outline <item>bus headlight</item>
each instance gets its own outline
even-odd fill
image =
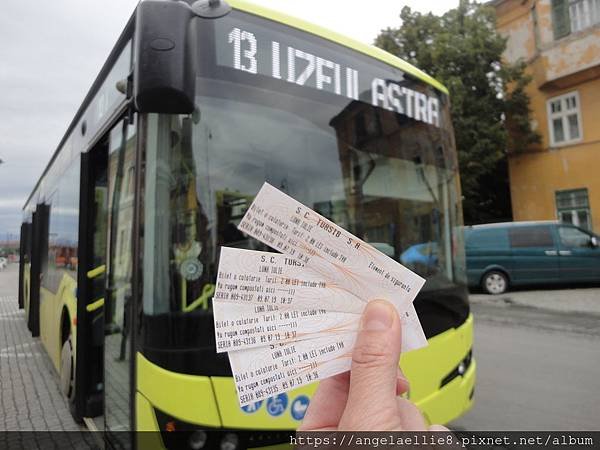
[[[200,450],[204,448],[206,444],[207,440],[207,436],[206,431],[198,430],[193,432],[190,436],[188,440],[189,447],[194,450]]]
[[[237,450],[238,448],[239,441],[238,436],[232,433],[228,433],[222,438],[220,448],[222,450]]]
[[[466,373],[470,366],[472,361],[472,349],[467,354],[451,372],[441,381],[440,388],[444,387],[446,385],[459,376],[463,376]]]

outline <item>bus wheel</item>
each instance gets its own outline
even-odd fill
[[[73,348],[71,335],[69,335],[63,345],[61,353],[61,360],[60,383],[61,391],[71,402],[74,397],[74,369]]]
[[[487,294],[496,295],[502,294],[507,291],[508,285],[508,280],[507,276],[503,272],[493,270],[488,272],[483,276],[482,283],[482,287]]]

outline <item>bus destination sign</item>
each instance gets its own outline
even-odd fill
[[[250,76],[259,75],[361,101],[407,116],[412,119],[440,127],[439,100],[433,89],[427,89],[428,93],[414,89],[416,83],[407,81],[402,71],[369,57],[361,55],[340,46],[336,50],[328,41],[306,34],[306,39],[299,38],[265,26],[226,17],[216,21],[216,50],[217,64],[244,72]]]

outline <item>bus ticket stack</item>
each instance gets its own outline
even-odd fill
[[[352,352],[359,327],[361,314],[368,302],[377,299],[387,300],[395,306],[402,323],[402,352],[427,346],[427,341],[412,302],[425,280],[351,233],[266,182],[259,192],[238,226],[239,230],[281,253],[222,247],[213,306],[217,352],[228,352],[240,404],[244,406],[317,381],[350,370]]]

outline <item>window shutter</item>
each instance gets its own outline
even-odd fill
[[[552,0],[552,12],[554,31],[554,36],[555,40],[564,37],[570,33],[569,0]]]

